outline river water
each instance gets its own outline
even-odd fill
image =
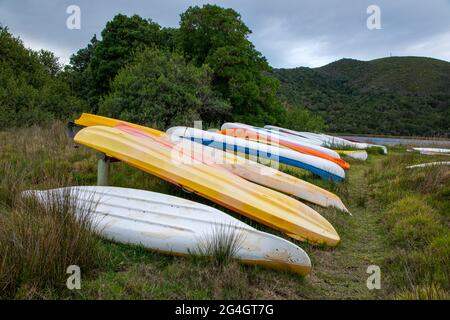
[[[341,136],[342,138],[360,141],[361,142],[383,145],[406,145],[410,146],[431,147],[435,147],[439,146],[446,147],[450,147],[450,140],[426,139],[415,138],[391,137],[382,137],[360,136]]]

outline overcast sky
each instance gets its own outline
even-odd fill
[[[243,20],[253,32],[250,39],[273,67],[283,67],[287,68],[301,66],[317,67],[345,57],[366,60],[392,55],[399,56],[411,55],[432,57],[450,61],[450,0],[314,0],[238,0],[210,1],[168,0],[161,1],[151,0],[19,0],[0,0],[0,23],[7,26],[13,34],[21,37],[27,47],[34,49],[43,48],[55,52],[64,63],[68,62],[70,55],[86,45],[94,34],[99,35],[106,22],[118,13],[130,15],[135,14],[151,19],[163,26],[177,27],[179,22],[179,15],[191,5],[200,5],[206,3],[215,3],[224,7],[230,7],[241,13]],[[81,10],[81,30],[69,30],[66,26],[66,21],[69,16],[66,12],[68,5],[78,5]],[[366,22],[369,15],[366,11],[369,5],[378,5],[381,11],[381,29],[369,30]]]

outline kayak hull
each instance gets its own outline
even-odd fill
[[[301,153],[291,150],[247,140],[224,135],[217,133],[204,131],[199,129],[183,127],[174,127],[167,130],[167,133],[215,148],[225,151],[244,154],[253,157],[281,163],[309,171],[325,179],[336,181],[342,181],[345,177],[345,172],[340,166],[333,162],[324,159]]]
[[[316,141],[320,141],[322,146],[333,148],[343,148],[366,149],[374,147],[382,149],[383,153],[387,155],[387,148],[384,146],[365,143],[355,142],[350,141],[343,138],[322,134],[306,132],[300,132],[288,129],[278,127],[274,126],[265,126],[264,128],[270,129],[274,129],[294,136],[298,136]]]
[[[367,152],[363,150],[335,150],[340,154],[345,155],[352,158],[363,161],[367,160],[368,156]]]
[[[301,146],[315,151],[322,154],[325,154],[333,158],[339,159],[339,154],[332,150],[321,146],[322,142],[300,137],[294,137],[291,135],[275,130],[271,130],[263,128],[249,126],[249,125],[238,123],[224,123],[221,127],[222,130],[231,129],[239,129],[250,130],[260,134],[268,136],[275,140],[275,139],[285,141],[289,143]]]
[[[434,162],[418,164],[409,166],[405,167],[409,169],[416,168],[422,168],[438,166],[450,166],[450,161],[437,161],[439,162]]]
[[[325,207],[335,207],[345,212],[349,212],[338,196],[312,184],[282,172],[236,155],[206,146],[185,139],[182,139],[172,146],[182,153],[193,156],[197,161],[210,165],[217,165],[240,177],[267,187],[273,189],[283,192]],[[115,128],[140,136],[148,134],[135,128],[124,125],[120,125]],[[168,143],[173,142],[168,139]]]
[[[308,256],[301,248],[282,238],[257,230],[242,222],[214,208],[176,197],[148,191],[114,187],[89,187],[72,187],[41,191],[28,191],[27,194],[35,196],[44,203],[55,196],[62,196],[69,194],[76,199],[77,207],[82,213],[85,208],[90,208],[89,213],[96,231],[104,238],[121,243],[129,244],[142,245],[146,248],[173,255],[187,255],[205,251],[209,243],[222,236],[224,240],[235,241],[234,257],[244,263],[255,265],[260,265],[274,269],[292,271],[304,275],[310,272],[311,262]]]
[[[290,197],[247,181],[219,167],[210,166],[194,161],[187,163],[174,158],[173,150],[157,138],[153,141],[145,137],[138,137],[114,128],[100,126],[86,127],[79,131],[73,140],[78,143],[94,149],[153,175],[175,184],[189,191],[193,191],[206,198],[268,226],[281,231],[296,239],[309,241],[315,243],[324,243],[330,245],[336,245],[340,239],[332,225],[317,212],[298,201]]]
[[[250,129],[238,128],[225,128],[220,131],[222,134],[245,139],[250,139],[254,141],[270,144],[273,144],[277,146],[283,146],[298,152],[311,155],[331,161],[337,164],[343,168],[343,169],[347,170],[351,167],[347,162],[339,158],[331,156],[325,153],[315,150],[314,146],[310,145],[300,144],[289,140],[282,137],[271,134],[264,134],[255,130]]]
[[[275,169],[247,159],[238,156],[232,153],[226,152],[196,143],[193,143],[187,140],[176,137],[154,129],[127,122],[85,113],[83,113],[81,117],[74,122],[83,126],[91,126],[100,125],[119,128],[128,132],[140,135],[147,134],[151,136],[164,138],[180,147],[180,143],[185,143],[181,148],[196,154],[195,156],[208,164],[216,164],[237,175],[245,179],[276,190],[286,193],[315,204],[325,207],[334,207],[347,212],[349,211],[338,196],[330,192],[305,181]]]

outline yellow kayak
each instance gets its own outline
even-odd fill
[[[213,154],[215,159],[212,160],[206,159],[204,160],[216,163],[220,163],[222,167],[235,174],[245,179],[276,190],[286,193],[315,204],[325,207],[334,207],[348,213],[348,210],[338,196],[324,189],[285,173],[231,153],[226,152],[182,139],[181,140],[176,137],[172,137],[163,132],[150,128],[119,120],[90,114],[83,113],[81,117],[74,122],[79,125],[88,126],[101,125],[111,127],[116,127],[121,125],[125,125],[141,131],[156,137],[164,137],[171,141],[176,141],[178,145],[183,144],[184,147],[194,152],[196,156],[205,158],[205,154]],[[191,147],[193,143],[195,143],[195,147]]]
[[[335,246],[340,240],[338,234],[330,223],[314,210],[300,202],[288,196],[247,181],[218,166],[209,166],[195,161],[188,163],[177,161],[173,157],[173,149],[162,139],[157,138],[153,140],[128,133],[116,128],[101,126],[92,126],[80,130],[74,138],[75,142],[90,147],[146,172],[152,174],[200,195],[263,224],[283,232],[294,239]]]

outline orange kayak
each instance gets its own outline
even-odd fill
[[[263,133],[250,130],[243,128],[229,128],[218,131],[225,135],[229,135],[235,137],[256,141],[262,143],[270,144],[279,146],[283,146],[301,153],[310,155],[325,159],[333,162],[337,164],[347,171],[350,167],[350,164],[342,159],[333,157],[327,154],[302,146],[296,144],[285,140],[280,137],[273,138],[272,136]]]

